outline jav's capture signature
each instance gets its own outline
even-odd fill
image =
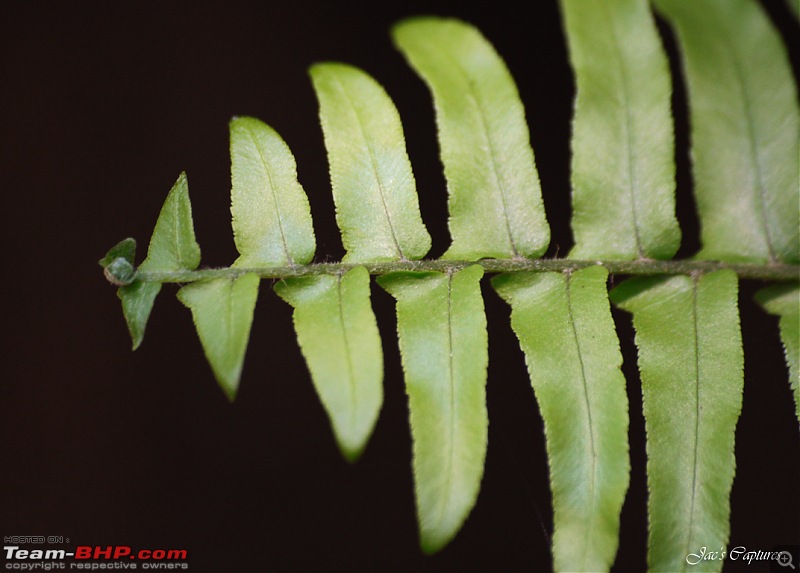
[[[702,561],[715,561],[724,560],[727,555],[727,553],[724,547],[717,551],[709,551],[707,547],[702,546],[697,553],[691,553],[686,556],[686,562],[690,565],[696,565]]]
[[[727,558],[733,561],[745,561],[749,565],[756,561],[774,561],[783,567],[787,567],[796,570],[793,560],[793,556],[791,552],[787,551],[775,551],[749,550],[743,546],[737,546],[728,551],[723,546],[718,550],[709,550],[705,545],[699,549],[697,553],[691,553],[686,556],[686,562],[690,565],[696,565],[703,561],[720,561]]]

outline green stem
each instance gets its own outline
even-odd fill
[[[643,259],[632,261],[588,261],[564,259],[519,259],[484,259],[477,261],[430,260],[381,262],[360,264],[322,263],[303,265],[253,268],[222,268],[176,271],[160,271],[140,272],[135,276],[138,282],[187,283],[201,280],[224,277],[233,278],[249,273],[255,273],[266,279],[278,279],[326,274],[334,275],[343,273],[355,267],[364,267],[373,275],[380,275],[395,271],[456,271],[475,264],[482,265],[486,274],[523,271],[534,272],[564,272],[592,266],[603,266],[613,275],[668,275],[705,273],[723,269],[733,270],[741,279],[750,279],[776,281],[800,280],[800,265],[778,264],[731,263],[699,260],[659,260]]]

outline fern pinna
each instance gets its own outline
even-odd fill
[[[609,301],[634,315],[647,435],[649,506],[648,564],[652,570],[720,570],[721,560],[689,565],[685,558],[700,546],[725,547],[729,533],[729,496],[734,475],[734,432],[742,404],[743,360],[737,303],[738,279],[772,280],[756,297],[768,313],[779,316],[798,420],[798,321],[800,317],[798,210],[798,110],[796,88],[781,41],[758,6],[749,0],[654,0],[654,8],[676,32],[688,91],[695,193],[702,230],[702,250],[694,259],[674,261],[682,236],[675,215],[675,160],[669,65],[646,0],[561,0],[561,7],[577,89],[572,142],[573,249],[565,259],[542,259],[550,236],[523,107],[511,76],[500,57],[473,26],[453,19],[429,17],[404,20],[391,30],[394,43],[432,91],[449,200],[451,246],[439,260],[424,259],[432,244],[421,215],[399,114],[381,86],[365,72],[344,63],[317,63],[310,70],[328,155],[336,215],[346,253],[342,263],[313,263],[316,247],[309,202],[297,178],[294,155],[275,131],[257,119],[239,116],[230,122],[232,226],[239,257],[228,269],[199,269],[200,251],[194,235],[186,176],[180,175],[161,210],[145,260],[135,268],[135,240],[124,239],[100,261],[109,280],[117,285],[134,348],[141,343],[150,311],[163,283],[184,283],[177,296],[191,311],[199,337],[217,381],[230,401],[236,397],[261,279],[276,279],[275,293],[293,307],[296,336],[343,456],[352,461],[360,456],[376,423],[383,398],[383,349],[370,301],[370,276],[396,299],[398,337],[409,402],[418,522],[422,550],[435,553],[455,536],[477,500],[487,448],[486,374],[489,355],[481,282],[487,274],[497,294],[511,306],[511,326],[519,339],[545,426],[554,514],[553,567],[561,572],[609,570],[617,552],[620,513],[629,483],[628,404],[620,350]],[[609,273],[628,278],[608,293]]]

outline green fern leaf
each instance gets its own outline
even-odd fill
[[[492,280],[493,287],[512,307],[511,323],[525,353],[529,373],[545,426],[554,514],[553,556],[555,571],[607,571],[613,562],[617,547],[620,513],[628,485],[629,464],[627,435],[628,415],[625,381],[620,369],[622,359],[609,306],[606,284],[608,273],[603,267],[590,267],[571,274],[549,273],[517,273],[500,275]]]
[[[98,264],[104,268],[104,275],[109,273],[105,271],[110,265],[119,259],[125,261],[132,270],[135,261],[136,245],[135,239],[131,238],[126,238],[111,248],[103,258],[98,261]],[[111,280],[112,284],[116,282],[126,282],[126,280],[116,277],[112,275]]]
[[[316,247],[308,200],[297,178],[295,160],[288,146],[272,128],[255,118],[241,117],[230,122],[232,175],[231,206],[235,243],[240,256],[233,266],[249,268],[260,266],[305,264],[312,260]]]
[[[190,270],[196,269],[200,262],[200,249],[195,238],[186,174],[182,173],[170,191],[163,205],[150,240],[147,257],[138,268],[139,272]],[[118,295],[122,302],[123,311],[132,341],[134,351],[141,344],[154,302],[161,288],[161,282],[134,283],[121,287],[118,291]]]
[[[186,176],[183,172],[170,191],[159,215],[150,243],[147,257],[139,267],[140,271],[156,271],[191,270],[198,267],[200,260],[200,249],[196,241],[194,232],[191,208],[188,192],[188,182]]]
[[[340,450],[347,460],[354,461],[360,457],[377,419],[383,397],[383,364],[381,343],[376,321],[370,303],[370,280],[368,272],[362,267],[357,267],[342,276],[318,276],[286,280],[275,285],[276,293],[294,307],[294,323],[298,340],[310,370],[314,384],[331,421]]]
[[[338,222],[346,252],[344,262],[368,262],[399,260],[415,260],[423,257],[431,247],[431,240],[421,218],[411,164],[407,155],[401,121],[393,103],[382,87],[363,71],[345,64],[325,63],[312,66],[310,73],[320,106],[320,114],[330,166],[330,172]]]
[[[655,0],[654,4],[674,27],[682,50],[689,95],[695,193],[701,222],[703,248],[697,257],[715,260],[797,263],[800,259],[800,163],[797,91],[783,43],[758,4],[748,0]]]
[[[238,391],[239,381],[250,332],[260,279],[257,275],[249,273],[234,279],[223,278],[192,283],[181,288],[177,294],[180,301],[191,310],[196,328],[205,354],[220,386],[230,401],[234,400]]]
[[[573,230],[576,244],[569,257],[580,259],[670,259],[679,247],[681,234],[675,215],[675,172],[673,127],[670,107],[671,87],[668,64],[646,0],[561,0],[577,88],[572,143]]]
[[[136,282],[120,287],[116,293],[122,304],[123,313],[132,342],[132,347],[135,351],[141,344],[143,340],[147,323],[153,307],[154,302],[162,287],[161,283],[155,282]]]
[[[718,271],[700,277],[638,278],[627,281],[612,291],[612,300],[620,307],[632,313],[638,350],[647,438],[649,506],[649,568],[654,571],[719,571],[723,561],[702,561],[695,565],[688,565],[686,556],[699,553],[701,547],[725,548],[729,537],[730,492],[735,471],[734,432],[742,408],[743,358],[737,301],[738,287],[736,275],[729,271]]]
[[[488,432],[485,390],[488,355],[486,322],[480,288],[481,266],[470,266],[456,273],[421,273],[397,272],[379,277],[378,282],[397,300],[397,326],[410,412],[410,421],[413,439],[413,461],[417,508],[422,549],[428,553],[437,552],[452,539],[465,521],[476,500],[483,472]]]
[[[493,48],[475,28],[455,19],[419,18],[404,21],[393,28],[393,37],[396,45],[431,88],[435,102],[441,152],[449,193],[449,228],[453,242],[443,258],[474,260],[486,257],[539,257],[547,248],[550,235],[541,198],[540,186],[525,120],[524,110],[511,75]]]
[[[653,0],[677,33],[689,89],[696,196],[704,246],[696,261],[667,261],[679,248],[680,230],[675,219],[673,135],[667,62],[645,0],[560,0],[578,92],[572,142],[573,228],[577,242],[568,259],[528,260],[543,255],[551,239],[522,103],[504,61],[474,27],[457,20],[431,17],[406,20],[392,28],[395,45],[432,90],[448,193],[452,243],[441,261],[423,260],[432,243],[422,217],[399,114],[383,88],[365,72],[346,64],[322,63],[310,69],[329,161],[336,216],[346,253],[343,263],[309,264],[317,249],[310,209],[291,150],[274,130],[255,118],[241,117],[230,121],[232,227],[239,257],[231,268],[197,270],[200,260],[184,173],[172,188],[158,218],[145,261],[135,269],[135,240],[119,242],[100,262],[109,281],[116,284],[135,349],[139,345],[162,282],[190,283],[179,290],[178,299],[191,310],[202,348],[226,397],[236,399],[261,278],[277,278],[276,293],[293,307],[298,342],[344,458],[354,461],[363,453],[383,401],[381,342],[370,300],[370,273],[396,300],[398,335],[410,411],[416,504],[422,550],[439,551],[457,535],[476,502],[484,469],[489,428],[485,391],[489,345],[480,283],[484,272],[505,272],[491,282],[511,308],[511,324],[520,342],[545,426],[554,512],[553,562],[556,570],[609,570],[617,553],[620,513],[629,481],[627,397],[606,285],[608,272],[675,276],[631,279],[612,291],[613,302],[634,315],[647,433],[650,532],[648,558],[651,570],[718,570],[722,561],[686,562],[687,555],[726,546],[729,534],[729,498],[735,468],[734,433],[741,409],[743,360],[737,303],[738,276],[794,281],[762,290],[756,297],[768,312],[779,316],[798,421],[800,417],[800,286],[796,283],[800,256],[800,156],[797,93],[783,44],[756,3],[743,0]]]
[[[786,361],[789,369],[790,386],[794,395],[796,416],[800,422],[800,284],[791,284],[774,285],[761,290],[756,294],[756,298],[766,311],[779,317],[779,328],[784,347]]]

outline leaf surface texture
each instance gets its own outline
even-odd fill
[[[256,119],[248,117],[239,117],[230,122],[232,176],[231,207],[235,244],[240,255],[234,266],[246,268],[261,266],[287,266],[311,262],[315,251],[315,240],[309,204],[303,188],[298,181],[294,157],[286,143],[271,127]]]
[[[683,57],[683,66],[688,88],[695,195],[701,224],[702,249],[697,257],[712,260],[797,263],[800,259],[800,158],[797,92],[784,45],[759,4],[748,0],[655,0],[655,6],[674,28]]]
[[[320,106],[320,117],[327,149],[337,218],[346,252],[345,262],[412,260],[423,258],[430,248],[431,240],[421,218],[413,173],[406,150],[401,121],[393,102],[378,83],[363,71],[348,65],[336,63],[321,63],[312,67],[310,73]]]
[[[162,207],[151,238],[146,258],[139,267],[141,272],[192,270],[197,268],[201,259],[200,249],[195,237],[191,207],[188,191],[188,182],[186,174],[182,173],[171,189]],[[157,282],[140,283],[135,282],[119,289],[118,295],[122,302],[123,312],[135,350],[141,344],[154,302],[161,288],[161,284]]]
[[[397,272],[382,276],[377,281],[396,299],[398,334],[410,412],[410,421],[413,440],[413,461],[418,518],[422,549],[429,553],[438,551],[455,536],[475,503],[482,478],[487,444],[488,426],[485,389],[488,358],[488,343],[484,310],[480,287],[483,270],[480,266],[470,266],[456,273],[423,273]]]
[[[561,0],[562,8],[577,91],[573,124],[572,146],[573,230],[576,244],[569,257],[579,259],[605,259],[671,258],[679,248],[681,234],[675,215],[675,171],[673,126],[671,112],[671,84],[668,65],[647,0]]]
[[[517,273],[500,275],[492,280],[493,287],[512,307],[511,323],[525,355],[531,381],[545,426],[554,514],[553,556],[555,571],[607,571],[613,562],[617,550],[620,512],[628,485],[629,463],[627,432],[628,414],[625,380],[620,369],[622,359],[609,306],[606,284],[608,273],[603,267],[590,267],[570,275],[558,273]]]
[[[630,279],[612,291],[612,300],[620,307],[632,313],[638,351],[647,439],[649,506],[649,535],[648,562],[651,571],[719,571],[722,561],[702,561],[696,565],[688,565],[685,556],[697,553],[702,546],[710,548],[726,547],[729,535],[730,493],[735,470],[734,432],[742,408],[743,358],[737,301],[738,287],[736,274],[726,269],[698,277],[644,278]]]
[[[178,299],[191,310],[196,328],[204,351],[220,386],[230,401],[234,401],[238,390],[239,381],[251,328],[260,279],[256,274],[249,273],[234,279],[223,278],[197,282],[185,286],[178,291]]]
[[[383,358],[380,338],[375,317],[370,304],[370,276],[364,267],[358,267],[340,276],[323,275],[297,279],[288,279],[275,285],[276,293],[294,307],[294,324],[300,346],[311,373],[316,390],[331,421],[340,450],[347,459],[354,461],[360,456],[376,422],[382,403]]]
[[[395,43],[432,91],[435,105],[441,155],[449,192],[449,228],[453,242],[443,258],[471,260],[487,257],[507,258],[540,256],[549,244],[549,229],[542,204],[540,187],[523,108],[514,81],[502,60],[484,37],[472,26],[457,20],[430,17],[405,20],[392,29]]]

